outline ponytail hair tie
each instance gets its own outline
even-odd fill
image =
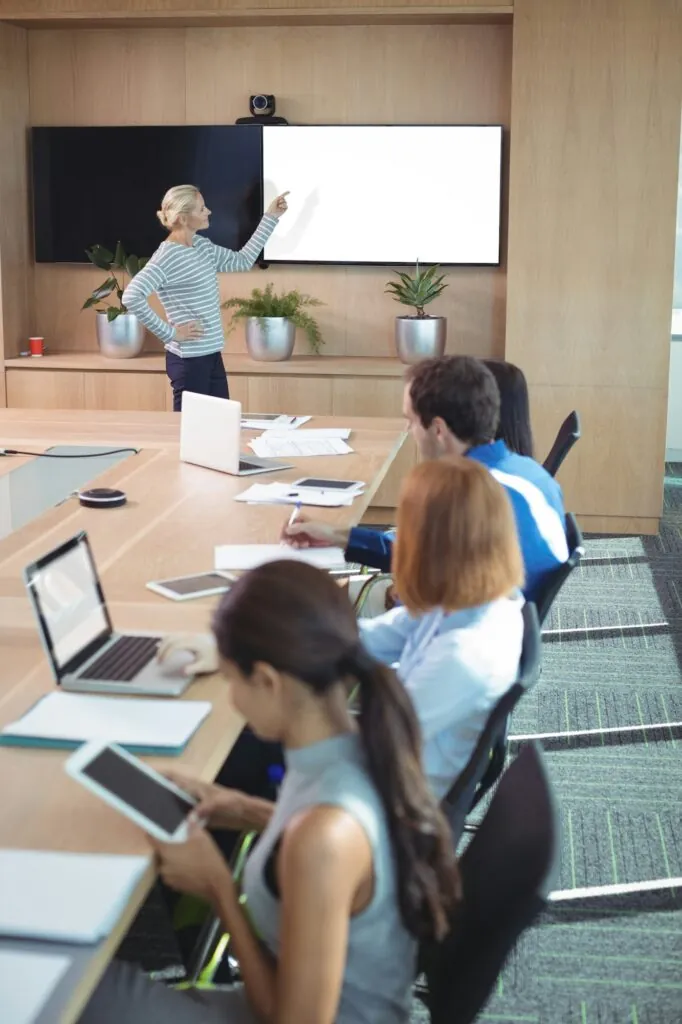
[[[339,671],[344,675],[360,675],[364,674],[372,669],[374,665],[374,661],[364,647],[361,641],[357,641],[357,643],[350,648],[343,654],[339,660]]]

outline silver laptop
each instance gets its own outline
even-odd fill
[[[178,652],[161,666],[155,659],[161,638],[144,633],[122,634],[114,632],[87,536],[82,532],[24,569],[25,582],[37,619],[42,640],[57,683],[65,689],[77,691],[122,693],[137,695],[179,696],[193,680],[183,672],[192,659],[190,652]]]
[[[242,411],[240,402],[184,391],[182,399],[180,449],[180,460],[237,476],[245,476],[290,469],[291,465],[240,453]]]

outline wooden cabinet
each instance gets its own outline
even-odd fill
[[[140,410],[167,411],[172,409],[172,396],[165,375],[128,372],[97,372],[53,370],[33,371],[29,368],[17,370],[11,368],[6,371],[7,389],[7,407],[12,408],[68,409],[74,408],[90,410],[100,409],[134,411]]]
[[[293,411],[321,415],[396,417],[401,416],[404,366],[396,359],[377,357],[303,357],[280,363],[256,363],[245,356],[226,353],[224,358],[232,397],[241,402],[246,411]],[[162,356],[150,355],[127,361],[111,361],[92,353],[63,353],[38,359],[11,359],[6,361],[7,405],[11,408],[67,408],[164,411],[172,409],[172,398]]]

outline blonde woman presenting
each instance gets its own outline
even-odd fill
[[[275,229],[279,217],[287,210],[286,193],[275,199],[269,207],[252,237],[241,250],[235,251],[219,246],[197,233],[208,228],[210,213],[199,190],[190,184],[172,187],[165,195],[157,216],[169,233],[144,268],[129,284],[124,293],[123,303],[145,326],[163,342],[166,350],[166,370],[172,387],[174,411],[181,411],[184,390],[225,398],[229,397],[228,384],[221,354],[224,346],[224,339],[217,273],[247,271],[253,266],[265,243]],[[153,292],[158,295],[168,320],[161,319],[151,308],[148,299]]]

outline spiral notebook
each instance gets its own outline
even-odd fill
[[[0,950],[0,1018],[4,1024],[32,1024],[45,1006],[72,963],[69,957],[49,952],[47,946],[45,952],[28,951]]]
[[[0,850],[0,936],[18,939],[35,939],[78,944],[93,944],[110,934],[150,862],[149,857],[31,850]]]
[[[54,691],[41,699],[18,720],[5,726],[0,733],[0,746],[35,746],[73,749],[90,740],[114,742],[139,755],[179,755],[211,710],[210,702],[117,697]]]

